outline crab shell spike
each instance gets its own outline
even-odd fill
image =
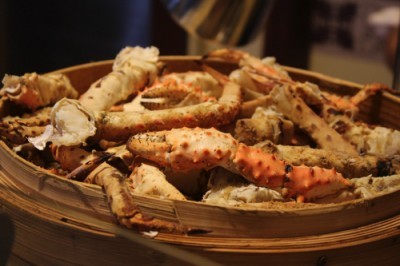
[[[284,161],[279,160],[272,154],[266,153],[261,150],[262,149],[250,147],[242,143],[238,146],[234,160],[238,171],[247,179],[253,183],[259,186],[265,186],[274,189],[282,187],[286,176],[285,167]]]
[[[352,186],[351,182],[343,177],[341,173],[337,173],[335,169],[326,169],[318,167],[309,167],[304,165],[298,166],[287,164],[283,161],[278,159],[272,154],[267,153],[257,148],[247,146],[243,144],[239,144],[235,158],[235,163],[240,174],[253,183],[259,186],[264,186],[273,189],[278,189],[285,188],[286,192],[285,197],[290,198],[296,197],[298,201],[307,201],[333,194],[337,192]]]
[[[347,187],[352,187],[352,183],[346,179],[339,173],[334,169],[326,169],[318,167],[310,167],[303,165],[291,168],[293,169],[287,174],[287,178],[284,186],[288,188],[288,197],[292,197],[296,196],[298,201],[303,201],[303,199],[310,199],[319,198],[323,195],[331,195],[338,191],[342,190]]]
[[[285,191],[285,197],[289,198],[296,197],[300,201],[306,201],[326,196],[351,187],[351,183],[334,170],[325,169],[317,167],[293,166],[258,148],[250,147],[240,143],[229,134],[223,133],[213,128],[208,129],[194,128],[196,129],[182,128],[166,131],[145,133],[130,137],[126,148],[134,154],[156,162],[161,165],[170,168],[174,171],[188,171],[194,169],[208,169],[218,166],[222,167],[230,171],[241,175],[251,182],[259,186],[263,186],[280,191]]]
[[[228,165],[232,158],[234,152],[238,142],[229,134],[222,133],[212,128],[208,129],[194,128],[196,129],[183,128],[166,131],[152,132],[140,134],[131,137],[127,143],[127,147],[132,153],[153,161],[163,166],[170,168],[174,171],[184,172],[194,169],[207,169],[215,167],[217,165]],[[220,140],[217,142],[213,141],[216,139]]]

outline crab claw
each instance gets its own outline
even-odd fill
[[[231,135],[220,132],[214,129],[203,129],[197,128],[193,129],[185,128],[180,128],[167,131],[152,132],[144,133],[132,136],[127,143],[127,147],[132,153],[153,161],[163,166],[170,168],[174,171],[184,172],[194,169],[209,169],[219,165],[223,165],[229,168],[235,150],[238,143]],[[214,138],[218,139],[217,143]]]
[[[159,132],[154,132],[142,133],[132,136],[129,140],[127,146],[132,153],[136,155],[140,155],[142,157],[153,161],[161,165],[166,166],[168,165],[171,148],[171,146],[166,140],[166,135],[163,130]]]

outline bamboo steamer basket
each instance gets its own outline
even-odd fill
[[[161,233],[149,238],[116,225],[108,206],[106,196],[99,186],[67,180],[44,172],[38,167],[20,158],[0,141],[0,207],[12,217],[16,228],[16,237],[13,247],[13,255],[23,261],[35,264],[81,264],[85,265],[102,264],[160,264],[164,265],[195,264],[203,265],[216,263],[237,265],[262,263],[292,265],[328,264],[353,265],[369,263],[394,264],[400,261],[399,245],[400,227],[400,192],[389,193],[371,199],[293,209],[263,209],[252,207],[224,207],[189,201],[167,200],[138,195],[133,196],[144,214],[202,229],[198,235],[185,235]],[[385,93],[376,95],[361,105],[360,117],[368,123],[379,123],[385,126],[400,129],[397,118],[400,111],[400,99],[392,95]],[[350,96],[363,87],[358,84],[295,68],[285,67],[294,80],[314,82],[323,89]],[[91,83],[111,71],[112,61],[101,61],[72,67],[56,71],[66,74],[81,94]],[[195,61],[200,57],[176,56],[165,56],[160,59],[165,62],[169,71],[179,72],[199,69]],[[227,74],[236,67],[232,64],[209,60],[210,65]]]

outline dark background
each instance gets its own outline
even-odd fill
[[[128,45],[154,46],[158,47],[162,55],[169,55],[186,54],[186,47],[187,35],[172,19],[158,0],[76,0],[62,1],[40,0],[35,1],[17,0],[0,0],[0,76],[6,73],[20,75],[26,72],[34,72],[42,73],[79,64],[102,60],[113,59],[122,48]],[[268,41],[264,48],[264,54],[277,56],[280,63],[306,69],[309,51],[309,14],[314,0],[286,0],[276,2],[268,24],[266,37]]]
[[[185,52],[186,42],[186,33],[173,22],[159,1],[153,0],[82,0],[55,1],[47,0],[30,1],[20,0],[0,0],[0,73],[21,74],[35,71],[40,73],[78,64],[101,60],[113,59],[122,48],[128,45],[157,46],[163,54],[181,54]]]

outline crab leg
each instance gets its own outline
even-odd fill
[[[147,216],[143,214],[135,202],[131,192],[131,189],[126,175],[114,167],[106,163],[103,163],[93,171],[90,174],[86,179],[103,187],[108,199],[112,213],[114,214],[120,224],[125,226],[128,228],[134,228],[138,230],[143,230],[148,231],[148,230],[187,232],[191,229],[173,222],[161,220],[156,218]]]
[[[65,176],[68,179],[80,181],[84,181],[89,173],[90,173],[102,163],[109,159],[113,154],[108,153],[104,153],[103,155],[95,157],[94,159],[86,161],[86,162]]]
[[[0,122],[0,132],[2,136],[6,137],[7,140],[14,144],[22,144],[27,142],[27,137],[34,137],[39,135],[43,133],[46,125],[50,123],[50,114],[51,108],[47,107],[34,112],[33,114],[26,115],[22,117],[16,116],[17,117],[8,116],[3,118]]]
[[[256,99],[269,93],[274,88],[284,82],[292,82],[287,72],[276,63],[274,58],[270,57],[264,59],[260,59],[240,50],[228,49],[217,49],[206,54],[205,58],[217,59],[238,64],[240,68],[231,72],[229,78],[240,85],[244,88],[244,99],[247,101]]]
[[[78,98],[78,92],[74,89],[69,80],[64,74],[51,74],[40,75],[36,73],[27,73],[22,76],[7,75],[3,78],[3,83],[4,87],[1,89],[8,99],[31,110],[35,110],[40,107],[53,104],[64,97],[73,98]]]
[[[221,96],[216,103],[206,102],[190,106],[174,108],[166,110],[159,110],[144,112],[99,112],[87,110],[79,102],[67,99],[61,100],[53,107],[51,117],[51,124],[41,136],[28,140],[32,143],[39,149],[43,149],[46,143],[51,141],[57,145],[64,145],[69,146],[78,145],[86,142],[89,137],[95,137],[101,139],[116,141],[126,141],[130,135],[146,131],[153,131],[184,127],[210,127],[228,124],[233,121],[239,112],[242,96],[240,86],[228,80],[220,82],[224,84]]]
[[[167,108],[186,106],[208,101],[214,101],[221,96],[222,90],[223,88],[213,76],[206,72],[202,71],[191,71],[183,73],[171,73],[160,77],[160,82],[151,87],[147,88],[141,95],[141,101],[143,105],[149,105],[151,107],[159,103],[159,107],[164,109]],[[144,107],[154,110],[154,108]]]
[[[360,154],[366,154],[381,157],[397,155],[400,155],[400,131],[382,126],[371,126],[362,122],[355,122],[349,117],[333,107],[325,106],[322,113],[324,119],[332,129],[336,131],[343,136],[343,138],[353,145]]]
[[[235,132],[234,137],[238,140],[248,145],[253,145],[257,143],[265,140],[269,140],[274,143],[285,144],[290,144],[292,140],[294,133],[294,127],[293,123],[289,120],[285,119],[282,114],[281,114],[272,108],[266,108],[258,107],[253,114],[251,118],[245,119],[238,119],[236,122],[234,132]]]
[[[136,113],[118,112],[98,114],[96,117],[99,133],[102,138],[110,140],[117,140],[128,139],[130,135],[146,131],[153,131],[183,127],[209,127],[228,124],[235,118],[239,110],[241,99],[240,87],[233,83],[229,83],[225,86],[223,94],[216,103],[206,102],[195,105],[165,110],[158,110],[142,113]]]
[[[137,47],[127,47],[121,50],[117,56],[113,65],[113,71],[95,82],[90,87],[85,93],[81,95],[79,100],[84,107],[91,111],[107,111],[114,105],[142,89],[147,85],[153,83],[157,75],[158,71],[157,65],[159,52],[157,48],[153,47],[144,48],[136,46]]]
[[[350,182],[333,169],[326,169],[318,167],[294,166],[276,158],[273,154],[267,153],[258,148],[250,147],[235,140],[230,134],[226,134],[213,129],[197,129],[181,128],[166,131],[143,133],[131,137],[127,143],[128,150],[137,155],[177,171],[187,171],[191,169],[210,169],[217,166],[223,167],[230,171],[241,175],[254,184],[281,191],[288,198],[296,197],[298,201],[308,201],[328,195],[350,187]]]
[[[382,127],[370,127],[363,123],[355,123],[352,119],[358,111],[358,105],[370,96],[380,91],[386,91],[394,93],[391,89],[381,84],[371,84],[367,85],[355,95],[348,98],[336,96],[325,92],[321,92],[316,84],[295,82],[289,79],[281,78],[265,71],[259,63],[253,63],[251,69],[247,71],[253,80],[258,80],[260,86],[268,86],[271,80],[283,86],[272,89],[268,95],[246,103],[242,107],[240,116],[244,117],[248,116],[256,109],[253,107],[259,104],[266,106],[275,104],[281,112],[309,134],[321,147],[327,150],[338,151],[348,151],[355,157],[358,153],[374,155],[381,157],[399,154],[400,133],[398,131]],[[321,119],[317,114],[312,111],[308,105],[322,106]],[[262,83],[260,77],[264,78]]]
[[[271,93],[274,103],[278,110],[310,135],[318,144],[322,148],[327,150],[342,151],[346,151],[353,155],[357,155],[358,153],[354,147],[348,142],[337,132],[333,129],[321,118],[316,114],[313,111],[300,97],[296,96],[291,87],[287,86],[274,90]]]
[[[178,83],[172,80],[166,80],[153,86],[149,88],[139,95],[141,104],[146,108],[152,110],[160,110],[170,108],[186,106],[194,105],[202,102],[211,101],[215,102],[217,98],[209,96],[205,93],[199,88],[193,87],[192,85],[183,83]]]
[[[267,94],[267,96],[259,97],[260,100],[254,100],[243,107],[240,113],[241,117],[249,115],[257,103],[268,105],[275,105],[279,111],[312,137],[321,148],[328,150],[345,150],[357,156],[357,150],[337,132],[328,126],[329,125],[312,110],[307,104],[320,104],[322,100],[322,96],[319,92],[318,87],[308,84],[304,84],[293,81],[288,74],[275,64],[267,64],[261,60],[250,55],[236,50],[221,49],[209,53],[206,57],[215,57],[230,61],[238,62],[241,67],[241,73],[237,74],[232,73],[230,77],[243,86],[262,94]]]
[[[55,146],[52,150],[55,157],[66,170],[76,167],[66,178],[96,184],[103,187],[107,196],[110,206],[112,212],[116,217],[119,223],[129,228],[135,228],[139,230],[157,230],[186,232],[190,229],[175,223],[161,220],[143,215],[133,199],[132,192],[141,192],[151,190],[151,185],[143,183],[150,182],[157,182],[162,181],[162,186],[159,185],[158,193],[165,196],[169,195],[176,199],[185,199],[183,195],[178,191],[161,176],[162,174],[158,169],[146,168],[141,167],[132,173],[128,180],[126,173],[113,166],[109,162],[113,157],[118,158],[123,161],[122,164],[132,164],[132,158],[124,146],[117,147],[106,152],[101,155],[90,153],[78,147]],[[134,187],[139,189],[136,191]]]
[[[170,73],[160,77],[160,81],[174,81],[180,84],[186,84],[191,86],[194,88],[198,88],[202,90],[208,96],[217,98],[221,96],[222,88],[214,77],[208,73],[203,71],[187,71],[189,72],[177,73]]]
[[[334,168],[348,178],[354,178],[363,177],[368,175],[377,176],[385,176],[393,174],[398,170],[395,166],[395,159],[380,159],[375,156],[351,156],[346,152],[332,151],[328,151],[321,149],[316,149],[305,146],[276,145],[269,141],[265,141],[257,144],[254,146],[261,148],[263,151],[274,154],[278,158],[288,163],[295,165],[319,166],[325,168]]]
[[[274,77],[278,79],[286,79],[291,80],[287,72],[277,64],[273,58],[267,58],[263,60],[253,56],[248,53],[239,50],[222,48],[223,49],[218,49],[208,52],[204,57],[208,59],[220,59],[225,61],[239,64],[240,67],[245,67],[251,69],[257,69],[266,75]]]
[[[130,102],[115,106],[110,109],[112,111],[142,111],[142,112],[150,110],[171,108],[191,105],[206,101],[214,101],[221,96],[222,91],[222,87],[211,75],[206,72],[200,71],[188,71],[190,72],[178,73],[172,73],[159,77],[157,81],[155,81],[151,87],[147,87],[144,91],[140,93]]]
[[[393,94],[397,94],[399,93],[394,91],[385,85],[377,83],[373,83],[366,85],[354,95],[350,97],[340,96],[334,94],[328,93],[323,93],[324,97],[326,101],[324,103],[329,105],[343,112],[347,113],[350,111],[354,116],[358,111],[358,107],[360,104],[371,96],[379,92],[387,91]]]
[[[361,122],[355,122],[353,119],[358,110],[358,105],[370,95],[378,91],[389,90],[387,87],[379,84],[371,84],[366,86],[352,97],[348,99],[333,97],[325,97],[324,103],[321,111],[321,115],[328,125],[340,134],[357,149],[358,153],[372,155],[382,157],[397,155],[400,155],[400,131],[380,126],[371,126]]]
[[[130,185],[133,191],[136,193],[142,194],[164,198],[178,200],[186,200],[185,196],[176,188],[166,180],[165,174],[159,169],[155,166],[151,165],[147,163],[141,163],[139,166],[135,167],[129,178]]]

